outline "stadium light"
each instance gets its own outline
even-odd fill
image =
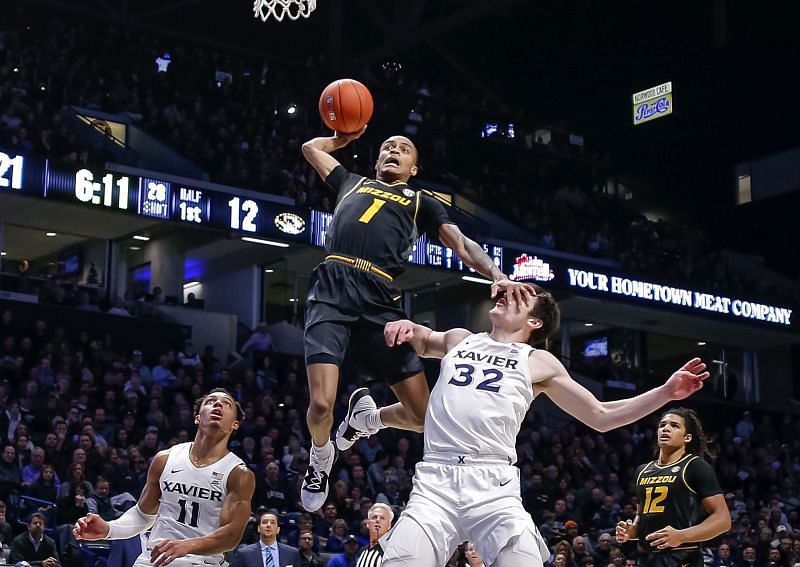
[[[488,284],[490,285],[494,283],[495,282],[481,278],[470,276],[465,276],[467,275],[463,276],[462,275],[462,280],[471,282],[476,283],[484,284]]]
[[[289,244],[273,241],[256,238],[250,237],[240,237],[244,241],[249,242],[266,245],[283,248],[288,248]]]

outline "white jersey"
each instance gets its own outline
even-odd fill
[[[522,343],[502,343],[492,340],[487,333],[469,335],[443,357],[439,378],[431,393],[425,417],[424,453],[452,453],[466,455],[496,456],[509,459],[509,465],[516,462],[516,439],[534,396],[529,369],[528,360],[532,347]]]
[[[190,538],[205,536],[220,527],[220,517],[223,504],[228,492],[227,485],[229,475],[233,469],[240,465],[244,465],[243,461],[233,453],[229,453],[214,464],[199,468],[192,463],[189,453],[193,443],[189,442],[176,445],[170,448],[166,464],[159,480],[161,491],[160,505],[156,521],[151,531],[148,547],[153,548],[160,540],[167,539],[184,540]],[[222,554],[200,558],[197,564],[223,564],[224,560]]]

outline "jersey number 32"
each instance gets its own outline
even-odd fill
[[[458,375],[450,379],[448,384],[464,387],[471,385],[474,379],[474,374],[476,370],[474,366],[467,364],[456,364],[455,369],[458,373]],[[492,392],[499,392],[500,386],[495,384],[503,378],[503,373],[495,369],[481,369],[484,380],[479,383],[476,387],[477,390],[482,390]]]

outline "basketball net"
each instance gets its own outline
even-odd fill
[[[285,16],[292,20],[296,20],[300,18],[308,18],[315,9],[317,0],[254,0],[254,16],[265,22],[272,16],[278,21],[282,21]]]

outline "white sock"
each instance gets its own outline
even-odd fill
[[[332,442],[329,439],[322,447],[318,447],[312,440],[312,447],[314,451],[319,457],[320,459],[325,460],[332,456],[334,447]]]
[[[366,417],[365,422],[366,426],[370,429],[382,429],[386,427],[383,423],[381,419],[381,407],[371,411]]]

